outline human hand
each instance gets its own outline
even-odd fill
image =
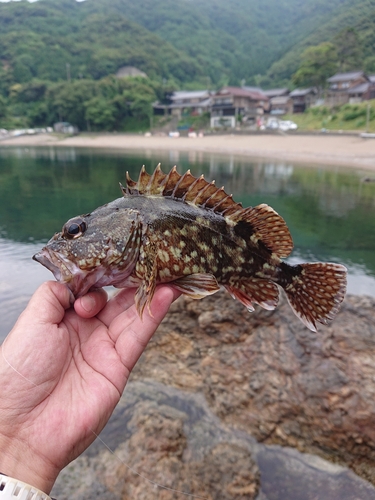
[[[0,384],[2,388],[0,402],[0,471],[49,493],[60,471],[88,447],[105,425],[120,398],[131,371],[174,300],[179,296],[179,292],[167,286],[158,286],[151,305],[152,317],[146,307],[142,321],[138,316],[134,304],[134,289],[124,289],[107,302],[107,296],[104,290],[93,291],[75,301],[74,308],[70,307],[70,293],[66,286],[56,282],[47,282],[36,291],[25,310],[3,344],[0,359]]]

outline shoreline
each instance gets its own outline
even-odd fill
[[[375,171],[375,140],[362,138],[358,135],[287,135],[261,134],[237,135],[233,134],[219,135],[208,135],[201,138],[191,138],[185,137],[173,138],[155,135],[148,137],[140,134],[100,133],[90,133],[72,137],[60,138],[52,134],[45,134],[27,135],[0,141],[0,147],[5,146],[47,146],[93,148],[128,150],[193,151],[207,153],[216,153],[227,155],[250,156],[254,158],[270,159],[284,161],[292,161],[298,163],[326,165],[338,165]]]

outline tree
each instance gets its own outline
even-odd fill
[[[306,49],[301,56],[302,60],[300,67],[294,75],[292,75],[292,80],[295,85],[309,87],[317,87],[319,95],[326,84],[326,80],[335,73],[337,69],[338,59],[337,51],[335,45],[329,42],[325,42],[316,46],[312,46]]]
[[[361,68],[363,60],[363,53],[358,34],[354,28],[348,27],[339,32],[335,37],[333,41],[336,47],[339,65],[339,70],[343,72]]]
[[[113,128],[116,118],[115,114],[116,110],[114,104],[103,97],[99,96],[100,97],[94,97],[90,100],[85,103],[86,110],[85,113],[85,118],[95,130],[113,130]]]

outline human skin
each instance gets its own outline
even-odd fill
[[[0,471],[49,493],[59,473],[66,465],[77,457],[91,444],[106,424],[121,396],[131,371],[174,300],[179,296],[179,292],[168,286],[158,286],[151,305],[151,313],[146,309],[141,321],[134,306],[134,289],[124,289],[107,302],[107,296],[104,290],[93,291],[75,301],[71,308],[72,295],[65,285],[50,281],[39,287],[3,344],[0,357]]]

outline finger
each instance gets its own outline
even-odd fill
[[[65,310],[70,307],[72,296],[71,292],[66,285],[53,281],[49,281],[42,284],[33,295],[24,311],[21,315],[18,321],[21,322],[25,320],[28,322],[28,318],[33,318],[33,323],[54,324],[59,324],[65,314]]]
[[[108,297],[106,291],[102,289],[98,289],[90,292],[82,297],[79,298],[75,301],[74,306],[75,311],[80,317],[85,318],[91,318],[99,313],[103,309],[107,302]]]
[[[142,320],[141,320],[133,306],[116,318],[111,326],[111,332],[114,339],[116,336],[116,330],[118,330],[116,345],[116,349],[124,365],[129,373],[133,368],[135,364],[168,311],[171,304],[181,293],[169,286],[158,286],[151,304],[151,316],[146,307]]]
[[[108,327],[114,319],[120,314],[127,310],[134,305],[134,297],[136,289],[134,288],[127,288],[123,289],[111,298],[97,316],[104,324]]]

